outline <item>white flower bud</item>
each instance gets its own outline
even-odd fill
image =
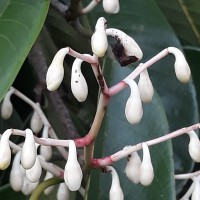
[[[33,191],[37,186],[39,182],[37,182],[33,183],[28,180],[26,176],[24,178],[23,185],[21,191],[24,195],[28,195],[32,193]]]
[[[134,152],[129,156],[125,170],[126,175],[130,180],[136,184],[139,183],[140,179],[140,172],[141,160],[137,152]]]
[[[9,119],[11,116],[13,112],[13,106],[10,99],[12,94],[13,94],[13,90],[11,89],[12,90],[8,91],[4,98],[2,102],[1,109],[1,117],[4,119]]]
[[[143,54],[139,46],[135,41],[135,40],[122,31],[117,29],[111,28],[110,29],[106,29],[106,34],[111,36],[115,38],[117,42],[113,49],[113,52],[115,56],[119,62],[122,66],[126,66],[131,63],[139,60],[142,58]]]
[[[36,160],[37,153],[36,149],[35,142],[34,138],[33,133],[30,129],[27,129],[25,130],[26,134],[25,141],[22,148],[21,153],[21,163],[24,169],[28,169],[32,168]]]
[[[54,189],[54,185],[50,186],[44,190],[45,195],[49,195],[53,190]],[[50,179],[54,177],[54,175],[48,171],[47,170],[45,177],[44,176],[44,181]]]
[[[139,77],[138,87],[139,89],[142,102],[147,103],[151,102],[153,97],[154,91],[152,83],[149,77],[147,69],[146,69],[141,73],[140,74],[140,79]]]
[[[10,174],[10,178],[9,181],[11,186],[13,190],[17,192],[22,190],[20,189],[22,188],[25,174],[25,170],[22,167],[20,163],[21,151],[19,151],[15,156]]]
[[[5,170],[10,164],[11,156],[11,152],[9,144],[9,138],[12,133],[12,131],[13,130],[9,129],[7,130],[2,134],[0,142],[0,170]]]
[[[82,172],[80,165],[77,159],[77,153],[75,144],[73,140],[70,140],[69,143],[69,150],[67,164],[66,162],[64,173],[64,179],[66,184],[71,191],[76,191],[80,188],[82,180],[83,175]]]
[[[125,79],[124,82],[130,86],[131,92],[130,96],[127,101],[125,108],[125,115],[129,123],[134,124],[135,124],[139,123],[143,115],[143,111],[142,104],[140,97],[140,95],[138,87],[135,81],[131,79]]]
[[[65,183],[60,183],[58,188],[57,195],[57,200],[69,200],[70,198],[70,192],[68,188]]]
[[[189,153],[192,159],[196,162],[200,162],[200,143],[199,139],[197,135],[194,131],[189,131],[188,134],[190,138],[189,146],[188,147]]]
[[[200,183],[197,177],[194,177],[193,179],[194,185],[194,189],[192,193],[191,200],[199,200],[200,196]]]
[[[143,153],[143,158],[140,168],[140,183],[145,186],[147,186],[151,184],[154,178],[154,172],[151,160],[151,158],[150,154],[149,149],[146,143],[142,143]]]
[[[105,12],[112,14],[118,13],[120,8],[119,1],[120,0],[103,0],[103,7]]]
[[[71,89],[74,96],[79,102],[82,102],[86,100],[88,93],[88,87],[85,79],[81,71],[81,65],[83,61],[83,60],[76,58],[72,66],[71,77]]]
[[[106,32],[106,19],[104,17],[100,17],[97,21],[95,28],[95,31],[93,35],[92,34],[91,43],[92,50],[95,55],[99,57],[103,57],[104,56],[108,46],[108,44]]]
[[[111,187],[109,193],[109,200],[122,200],[124,199],[124,195],[120,185],[120,183],[118,175],[116,171],[113,167],[109,166],[106,167],[106,169],[111,171],[112,178],[112,182]]]
[[[63,48],[59,50],[54,57],[52,62],[49,68],[48,69],[46,76],[47,89],[50,91],[55,91],[60,85],[63,79],[64,75],[64,70],[63,63],[65,55],[69,52],[69,49],[67,48]]]
[[[180,82],[185,83],[189,82],[191,74],[190,68],[182,52],[178,49],[174,47],[168,47],[168,49],[169,53],[170,53],[174,54],[175,58],[175,65],[174,63],[175,73],[177,78]]]
[[[40,117],[37,112],[38,111],[34,111],[34,112],[31,119],[30,124],[31,130],[36,134],[40,132],[43,126],[43,123]]]
[[[33,166],[34,167],[29,168],[31,169],[26,170],[26,176],[29,181],[33,183],[38,182],[41,176],[42,170],[42,169],[39,158],[38,157],[37,155],[36,160]]]
[[[47,161],[51,159],[52,155],[52,147],[50,146],[45,146],[41,145],[40,148],[40,155]],[[44,138],[48,138],[48,131],[49,127],[47,126],[46,125],[43,129],[42,136]]]

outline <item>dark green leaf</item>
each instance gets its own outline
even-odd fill
[[[13,82],[17,74],[29,51],[31,47],[39,33],[44,22],[47,13],[50,0],[41,0],[37,1],[33,0],[10,0],[4,1],[4,0],[0,2],[0,48],[0,77],[1,83],[0,96],[0,100],[2,99],[5,93]]]

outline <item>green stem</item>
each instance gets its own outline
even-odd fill
[[[52,178],[50,179],[49,179],[39,184],[36,188],[31,195],[29,200],[38,200],[43,191],[50,186],[55,185],[64,181],[61,179],[56,178]]]

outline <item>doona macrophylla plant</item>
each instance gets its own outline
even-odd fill
[[[151,146],[155,145],[185,134],[189,137],[188,151],[192,159],[196,162],[200,162],[200,144],[199,139],[194,130],[199,128],[200,124],[196,124],[189,127],[183,128],[167,134],[163,136],[136,144],[127,146],[120,150],[104,158],[93,158],[93,152],[95,141],[98,136],[101,125],[111,98],[118,93],[127,87],[130,87],[130,95],[125,106],[123,115],[127,119],[127,123],[134,125],[139,123],[143,116],[143,104],[151,102],[154,92],[153,85],[148,74],[148,68],[156,62],[169,54],[173,54],[175,58],[174,68],[177,79],[183,83],[187,83],[190,79],[190,69],[182,52],[178,49],[174,47],[169,47],[163,50],[146,62],[138,65],[127,77],[112,86],[108,86],[100,65],[100,58],[105,56],[109,45],[108,36],[113,37],[115,44],[112,50],[113,56],[123,67],[140,60],[143,56],[142,51],[135,40],[122,31],[114,28],[107,28],[107,20],[101,16],[97,21],[94,32],[91,38],[91,48],[94,55],[78,53],[69,47],[63,48],[56,53],[48,70],[46,77],[47,88],[50,92],[56,90],[62,82],[64,75],[64,69],[63,64],[65,56],[69,55],[75,58],[72,65],[71,78],[71,85],[72,93],[79,102],[85,101],[89,92],[87,85],[87,77],[83,76],[81,65],[84,62],[89,63],[99,86],[100,91],[96,113],[89,132],[81,138],[65,140],[59,139],[48,120],[44,114],[39,104],[34,102],[12,86],[3,100],[2,106],[3,116],[6,120],[12,113],[9,108],[9,113],[5,115],[6,107],[12,108],[11,96],[15,95],[33,108],[33,115],[30,121],[30,127],[25,130],[11,129],[6,130],[1,136],[0,147],[0,167],[2,171],[9,166],[11,158],[11,149],[15,150],[14,161],[12,167],[10,178],[10,183],[14,190],[21,191],[27,195],[32,193],[30,199],[37,199],[42,191],[50,186],[60,183],[57,194],[59,200],[63,194],[68,200],[72,191],[79,191],[84,197],[87,192],[83,183],[91,169],[102,170],[104,173],[111,174],[112,178],[109,196],[110,200],[116,199],[123,200],[124,196],[117,170],[112,165],[119,160],[127,158],[127,163],[123,174],[134,183],[131,184],[140,184],[147,187],[153,183],[155,174],[151,154]],[[183,179],[192,178],[193,183],[183,198],[184,199],[191,197],[196,200],[200,190],[199,181],[200,170],[190,174],[175,175],[175,179]],[[51,147],[56,147],[66,163],[64,167],[59,166],[50,161],[52,152]],[[26,138],[22,144],[14,144],[8,139],[12,135],[17,135]],[[84,148],[84,165],[80,165],[77,148]],[[43,170],[51,174],[50,179],[45,176],[45,182],[41,175]],[[16,173],[19,177],[19,181],[13,184],[13,177]],[[36,136],[42,130],[42,137]],[[142,150],[142,160],[138,153]],[[116,1],[115,7],[119,1]]]

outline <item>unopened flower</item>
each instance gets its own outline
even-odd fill
[[[75,143],[73,140],[70,140],[69,143],[69,150],[67,164],[66,162],[64,173],[64,178],[65,182],[68,187],[70,191],[76,191],[80,188],[82,180],[83,175],[82,172],[80,165],[77,159],[77,153]]]
[[[70,198],[70,192],[68,188],[65,183],[60,183],[58,188],[57,195],[57,200],[69,200]]]
[[[147,69],[144,70],[144,71],[140,73],[140,79],[139,77],[138,87],[139,89],[142,102],[147,103],[151,102],[153,97],[154,91],[152,83],[149,77]]]
[[[54,57],[54,58],[49,68],[48,69],[46,76],[47,89],[50,91],[55,91],[60,85],[63,79],[64,75],[64,69],[63,64],[65,55],[69,52],[69,49],[67,48],[63,48],[59,50]]]
[[[200,162],[200,143],[199,139],[197,135],[194,131],[189,131],[188,134],[190,138],[189,146],[188,147],[189,153],[192,159],[196,162]]]
[[[140,179],[140,172],[141,160],[137,152],[133,152],[133,153],[129,155],[127,163],[125,170],[126,175],[130,180],[136,184],[139,183]]]
[[[143,111],[142,104],[138,87],[135,81],[131,79],[125,79],[124,82],[130,86],[131,92],[130,96],[127,101],[125,108],[125,115],[130,124],[135,124],[139,123],[143,115]]]
[[[135,40],[122,31],[117,29],[111,28],[107,29],[106,30],[106,34],[111,36],[115,38],[117,42],[113,48],[113,52],[116,58],[120,64],[122,66],[126,66],[141,59],[143,55],[143,54],[139,46],[135,41]]]
[[[31,168],[26,170],[26,176],[29,181],[33,183],[38,182],[40,178],[42,173],[42,169],[40,161],[38,157],[39,156],[37,156],[34,164]]]
[[[169,53],[170,53],[174,54],[175,58],[175,65],[174,63],[175,72],[176,76],[179,81],[183,83],[187,83],[190,79],[191,73],[190,68],[182,52],[178,49],[174,47],[168,47],[168,49]]]
[[[83,60],[76,58],[72,66],[71,77],[71,89],[74,96],[79,102],[82,102],[86,100],[88,93],[88,87],[85,79],[81,71],[81,65],[83,61]]]
[[[28,195],[32,193],[33,191],[37,186],[39,182],[37,182],[33,183],[28,180],[26,176],[25,176],[23,181],[23,185],[21,191],[24,195]]]
[[[154,178],[154,172],[151,160],[151,158],[150,154],[149,149],[146,143],[142,143],[143,153],[143,157],[142,162],[140,168],[140,183],[145,186],[147,186],[151,184]]]
[[[103,0],[103,7],[105,12],[113,14],[118,13],[120,8],[119,1],[120,0]]]
[[[95,28],[95,31],[93,35],[92,34],[91,43],[92,50],[95,55],[99,57],[103,57],[104,56],[108,46],[107,36],[106,33],[106,29],[107,23],[105,18],[104,17],[100,17],[97,21]]]
[[[36,134],[40,132],[43,126],[43,123],[41,119],[36,110],[33,112],[33,113],[30,123],[31,130]]]
[[[4,119],[9,119],[11,116],[13,112],[13,106],[10,98],[14,91],[13,89],[10,89],[10,91],[8,91],[4,98],[2,102],[1,109],[1,117]]]
[[[0,142],[0,170],[5,170],[10,164],[11,156],[11,152],[9,144],[9,138],[12,133],[12,131],[13,130],[9,129],[7,130],[2,134]]]
[[[194,185],[194,189],[192,193],[191,200],[199,200],[200,196],[200,182],[197,177],[194,177],[193,179]]]
[[[45,195],[49,195],[52,191],[54,189],[54,185],[50,186],[44,190]],[[44,181],[50,179],[54,177],[54,175],[48,171],[46,171],[46,174],[44,178]]]
[[[112,178],[112,182],[111,187],[109,193],[109,200],[122,200],[124,199],[124,195],[120,185],[120,183],[118,175],[116,171],[113,167],[109,166],[105,167],[107,168],[107,170],[111,171]]]
[[[11,171],[10,173],[10,177],[9,181],[11,186],[13,190],[19,192],[17,191],[21,191],[21,187],[22,189],[25,174],[25,170],[22,167],[20,163],[21,151],[18,151],[14,158]]]
[[[21,153],[21,163],[24,169],[28,169],[32,168],[36,160],[37,153],[36,149],[35,142],[34,138],[33,133],[30,129],[26,129],[25,132],[26,134],[25,141],[22,148]]]

